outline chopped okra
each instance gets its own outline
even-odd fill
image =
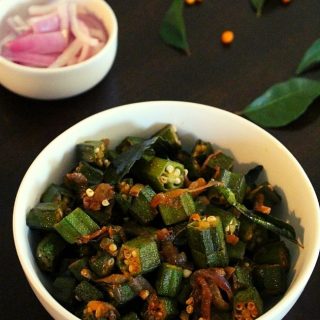
[[[159,205],[159,210],[163,221],[165,225],[170,225],[178,223],[189,219],[189,218],[195,211],[195,205],[192,196],[188,193],[183,193],[178,197],[174,198],[172,202],[163,203]]]
[[[81,143],[76,146],[77,154],[79,160],[85,161],[89,163],[95,164],[100,167],[102,167],[105,163],[105,151],[106,147],[104,141],[86,141],[82,143]]]
[[[27,215],[26,224],[31,228],[36,229],[45,230],[49,231],[54,229],[54,225],[60,221],[63,217],[63,212],[58,204],[52,202],[46,203],[40,203],[35,207],[31,209]]]
[[[157,245],[155,241],[149,238],[138,237],[124,243],[121,248],[119,253],[118,260],[119,268],[124,272],[128,272],[133,275],[135,275],[147,273],[155,269],[159,266],[160,262],[160,256],[158,250]]]
[[[228,265],[229,259],[226,247],[223,228],[221,220],[218,216],[209,216],[198,221],[194,221],[188,224],[187,231],[188,245],[189,245],[194,262],[197,267],[201,268],[222,266],[223,267]]]
[[[78,241],[81,236],[84,236],[99,230],[99,226],[80,208],[77,208],[59,222],[59,223],[55,224],[55,228],[58,233],[69,243],[74,243]]]
[[[141,175],[157,192],[165,191],[173,189],[179,188],[183,185],[185,177],[185,172],[184,167],[181,163],[174,161],[157,157],[155,157],[149,161],[144,161],[140,162],[137,170],[137,174]]]
[[[293,227],[272,215],[282,200],[269,182],[260,183],[258,179],[264,167],[256,166],[247,173],[235,171],[233,164],[235,160],[222,151],[213,149],[215,144],[197,138],[190,150],[183,145],[174,125],[168,124],[149,137],[128,136],[112,149],[107,148],[108,139],[83,141],[76,146],[76,162],[69,165],[73,169],[62,176],[61,183],[51,183],[44,192],[38,204],[27,213],[26,223],[35,235],[35,260],[38,266],[52,281],[52,294],[61,304],[83,320],[140,320],[200,319],[207,320],[255,319],[264,313],[263,305],[268,305],[285,293],[288,284],[288,272],[291,267],[291,258],[285,239],[299,245]]]
[[[135,194],[132,201],[132,205],[131,205],[129,210],[132,214],[140,223],[145,224],[150,222],[154,219],[157,214],[157,211],[153,208],[151,206],[151,201],[152,199],[156,194],[151,187],[147,185],[148,186],[139,185],[141,186],[138,191],[136,195]]]
[[[183,275],[183,269],[180,267],[166,263],[163,263],[160,267],[157,277],[156,283],[155,285],[157,292],[160,296],[175,297],[179,292]]]

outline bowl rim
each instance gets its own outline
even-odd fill
[[[56,68],[45,68],[33,67],[19,64],[7,59],[0,54],[0,63],[8,67],[17,71],[24,72],[32,72],[38,74],[53,74],[60,73],[66,71],[72,71],[72,70],[84,67],[92,62],[97,59],[112,47],[113,43],[117,41],[118,29],[118,22],[115,13],[110,5],[106,1],[102,0],[95,0],[100,2],[105,8],[108,12],[110,16],[112,26],[112,30],[108,30],[108,38],[105,44],[100,51],[95,54],[89,58],[79,63],[73,64],[73,65]]]
[[[29,260],[23,253],[23,249],[21,246],[22,228],[25,227],[25,221],[22,222],[20,218],[20,208],[19,199],[24,190],[29,175],[34,169],[39,161],[45,156],[46,152],[66,136],[83,126],[94,121],[103,115],[107,114],[109,118],[114,114],[125,112],[130,108],[150,109],[153,108],[169,108],[173,105],[184,108],[195,108],[205,110],[209,112],[218,113],[230,118],[237,118],[243,125],[252,127],[277,145],[292,161],[303,176],[307,185],[316,210],[315,216],[317,221],[313,223],[320,226],[320,212],[319,203],[314,189],[307,175],[301,165],[289,150],[277,139],[267,131],[250,121],[229,111],[203,104],[185,101],[163,100],[156,100],[131,103],[104,110],[87,117],[68,128],[51,141],[37,156],[30,165],[23,178],[19,187],[14,203],[12,224],[15,248],[22,268],[30,284],[39,300],[39,296],[44,298],[52,308],[60,314],[74,320],[79,319],[54,299],[39,279]],[[316,233],[316,237],[314,240],[314,245],[309,256],[307,265],[304,264],[295,282],[279,301],[270,309],[260,316],[258,320],[267,320],[271,317],[280,316],[284,316],[293,306],[300,296],[310,278],[316,264],[319,255],[320,243],[320,233]]]

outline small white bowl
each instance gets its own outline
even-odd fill
[[[9,61],[0,55],[0,84],[13,92],[23,96],[38,99],[50,100],[71,97],[84,92],[92,88],[104,78],[112,66],[115,59],[118,42],[118,26],[116,17],[111,7],[104,0],[77,0],[87,7],[89,11],[96,15],[103,23],[108,33],[109,37],[106,44],[97,54],[86,60],[78,64],[59,68],[38,68],[25,66]],[[33,0],[12,0],[8,1],[1,1],[0,20],[2,24],[5,17],[12,11],[19,7],[29,5],[36,2]],[[0,40],[4,36],[0,31]]]
[[[298,238],[304,245],[304,249],[287,242],[292,258],[292,264],[289,275],[290,286],[280,301],[259,318],[259,320],[278,320],[284,317],[299,297],[307,283],[316,263],[320,246],[320,215],[318,201],[313,188],[303,169],[291,153],[277,140],[261,128],[235,114],[212,107],[186,102],[156,101],[128,105],[104,111],[94,115],[80,122],[64,132],[49,144],[34,161],[28,170],[20,186],[14,205],[13,226],[14,237],[17,253],[26,276],[37,297],[53,318],[64,320],[73,320],[78,319],[59,304],[49,293],[50,283],[38,268],[33,257],[32,248],[32,235],[26,224],[26,213],[37,204],[42,193],[51,182],[59,183],[65,173],[73,167],[75,157],[74,153],[76,144],[85,140],[109,138],[113,146],[129,135],[149,136],[164,125],[170,123],[176,126],[181,137],[184,145],[190,145],[197,138],[212,142],[215,148],[219,147],[237,160],[236,171],[241,170],[245,172],[257,164],[263,165],[266,171],[268,181],[275,186],[282,196],[282,218],[291,223],[296,230]]]

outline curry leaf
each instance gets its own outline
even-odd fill
[[[320,63],[320,39],[317,39],[306,52],[303,57],[296,71],[296,74],[300,74],[310,69],[316,65]]]
[[[294,228],[289,224],[285,222],[274,217],[268,215],[264,216],[256,213],[251,210],[247,209],[246,206],[238,202],[237,201],[235,195],[229,187],[221,186],[215,186],[215,188],[218,192],[220,194],[224,197],[229,204],[235,208],[242,214],[247,218],[253,222],[280,236],[282,236],[296,244],[301,245],[296,238],[296,234]]]
[[[259,16],[260,16],[262,12],[262,9],[266,0],[250,0],[251,4],[255,9],[258,17]]]
[[[105,181],[109,183],[114,184],[118,182],[128,173],[135,163],[139,160],[144,156],[149,157],[152,146],[161,138],[159,136],[155,136],[155,137],[145,140],[139,143],[133,145],[127,150],[121,153],[117,156],[115,158],[107,169],[105,173]]]
[[[320,94],[320,82],[303,78],[292,78],[285,82],[275,84],[243,110],[240,114],[246,117],[259,125],[266,127],[279,127],[284,126],[295,120],[305,112],[309,106]]]
[[[143,142],[136,144],[132,145],[128,150],[122,153],[115,158],[112,164],[115,166],[117,174],[122,178],[123,176],[127,174],[135,163],[136,161],[140,160],[146,151],[150,149],[159,138],[158,136],[151,138],[143,141]]]
[[[184,4],[184,0],[173,0],[172,4],[167,11],[162,22],[160,30],[160,35],[163,41],[167,44],[176,48],[184,51],[185,53],[190,54],[189,45],[187,39],[185,23],[183,14]]]

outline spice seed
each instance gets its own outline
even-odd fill
[[[89,197],[93,197],[94,193],[94,192],[91,188],[87,188],[86,191],[86,195]]]
[[[106,206],[110,205],[110,201],[109,203],[108,199],[104,199],[102,202],[102,206],[106,207]]]
[[[112,253],[113,252],[117,251],[117,245],[112,243],[112,244],[109,245],[109,249]]]
[[[166,170],[168,173],[172,173],[174,171],[174,167],[172,165],[168,165],[166,168]]]

